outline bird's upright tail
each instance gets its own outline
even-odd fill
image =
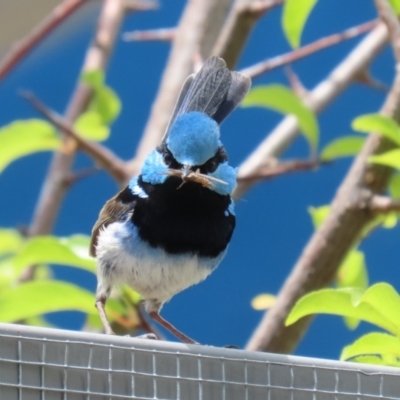
[[[213,119],[219,124],[237,107],[249,90],[251,83],[251,79],[238,72],[233,72],[228,69],[224,60],[218,57],[214,56],[206,61],[201,69],[197,74],[193,74],[188,77],[183,86],[167,129],[166,136],[175,119],[180,115],[194,111],[203,112]]]

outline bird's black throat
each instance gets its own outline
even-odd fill
[[[140,176],[138,183],[148,196],[147,198],[136,197],[134,212],[132,216],[132,221],[138,229],[140,237],[154,247],[159,247],[171,254],[191,253],[206,257],[216,257],[226,248],[231,238],[235,225],[235,216],[227,212],[232,198],[228,195],[221,195],[195,182],[185,182],[181,187],[182,179],[175,177],[170,177],[162,184],[153,185],[142,181]]]

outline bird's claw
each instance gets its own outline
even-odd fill
[[[145,334],[138,336],[134,337],[137,338],[142,339],[155,340],[159,340],[159,338],[155,335],[157,334],[152,333],[149,333]]]

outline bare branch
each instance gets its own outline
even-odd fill
[[[51,32],[75,12],[78,8],[87,3],[87,0],[65,0],[52,10],[50,14],[43,19],[38,25],[34,27],[32,31],[25,37],[13,44],[10,50],[6,54],[0,62],[0,81],[37,45]]]
[[[313,170],[317,168],[322,165],[330,163],[329,161],[317,160],[292,160],[294,161],[281,162],[277,162],[272,165],[265,166],[259,169],[256,174],[252,176],[248,176],[238,179],[238,182],[243,181],[256,181],[274,178],[288,173],[304,171]]]
[[[358,74],[355,79],[356,82],[360,83],[382,92],[386,93],[391,89],[386,84],[378,80],[374,77],[370,73],[369,69],[365,69]]]
[[[388,39],[387,29],[383,24],[379,24],[371,33],[367,35],[343,61],[333,70],[331,74],[307,95],[307,102],[312,110],[316,112],[320,112],[329,104],[359,75],[360,71],[365,70],[372,60],[376,57],[386,44]],[[247,158],[240,166],[238,176],[240,179],[248,175],[254,175],[259,167],[263,165],[271,158],[278,158],[295,139],[298,135],[298,124],[296,118],[292,116],[288,116],[281,122]],[[234,194],[235,197],[242,197],[244,192],[250,188],[253,183],[243,181],[238,184]]]
[[[59,152],[54,155],[39,198],[34,214],[29,233],[31,236],[49,233],[52,229],[67,189],[63,183],[65,178],[69,176],[73,160],[73,154],[67,154]],[[115,39],[124,15],[124,4],[123,0],[105,0],[99,19],[97,31],[94,39],[90,47],[87,52],[83,68],[83,71],[91,71],[105,68],[115,41]],[[87,105],[91,97],[92,93],[91,89],[86,85],[80,82],[77,86],[71,99],[66,114],[66,119],[72,123],[81,113]],[[64,140],[66,147],[73,147],[76,141],[67,135]]]
[[[285,320],[289,312],[297,300],[306,293],[329,285],[335,277],[338,267],[348,252],[360,237],[362,230],[373,218],[374,214],[369,207],[365,207],[366,196],[372,199],[384,191],[392,172],[390,168],[383,166],[367,163],[370,156],[393,148],[394,144],[382,136],[376,135],[370,135],[361,151],[355,160],[332,202],[330,214],[310,240],[279,293],[275,306],[265,314],[260,324],[254,333],[247,346],[249,350],[260,350],[286,353],[293,351],[309,325],[311,318],[304,318],[289,327],[285,327]],[[398,71],[391,89],[381,110],[382,114],[390,116],[399,121],[400,117],[400,72]],[[396,34],[396,41],[400,39],[400,34]]]
[[[99,172],[101,170],[97,167],[89,167],[71,173],[65,180],[65,184],[68,186],[71,186],[77,182],[83,179],[95,174]]]
[[[373,214],[383,214],[388,213],[394,211],[400,211],[400,200],[398,199],[393,199],[389,197],[385,196],[378,195],[374,195],[371,199],[369,203],[369,208]]]
[[[375,0],[376,7],[379,13],[380,18],[386,25],[389,32],[390,39],[395,55],[397,62],[400,62],[400,25],[399,21],[397,17],[394,13],[394,11],[391,5],[388,0]]]
[[[299,77],[291,67],[290,65],[286,65],[284,69],[285,74],[294,93],[299,97],[303,99],[307,99],[308,91],[301,81]]]
[[[356,37],[369,31],[377,26],[378,22],[377,20],[373,20],[346,30],[320,39],[309,44],[289,52],[258,63],[242,70],[241,73],[253,78],[287,64],[290,64],[298,60],[329,47],[349,39]]]
[[[169,42],[175,39],[176,33],[176,28],[158,28],[160,29],[146,30],[136,31],[124,33],[122,37],[124,41],[165,41]]]
[[[214,41],[224,20],[230,4],[230,0],[189,0],[179,23],[167,65],[163,74],[161,84],[142,138],[137,149],[135,157],[131,163],[132,174],[137,173],[145,158],[152,149],[158,145],[165,131],[182,86],[187,76],[193,72],[193,64],[196,53],[200,53],[203,58],[209,56],[204,46],[209,47],[209,43]]]
[[[284,0],[236,0],[233,5],[226,21],[212,51],[212,55],[217,55],[223,58],[226,62],[229,68],[233,69],[250,35],[253,28],[260,17],[277,6],[283,3]]]
[[[44,116],[62,132],[75,140],[78,147],[94,160],[97,164],[105,170],[121,185],[130,177],[124,162],[106,147],[98,143],[89,141],[83,138],[74,130],[69,121],[49,108],[41,102],[31,93],[27,92],[23,92],[21,95],[39,112]]]
[[[159,5],[158,1],[154,0],[125,0],[124,3],[125,11],[143,11],[154,10],[159,9]]]

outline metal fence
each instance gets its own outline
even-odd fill
[[[400,369],[306,358],[184,344],[69,331],[0,324],[0,400],[103,400],[107,399],[208,400],[327,400],[400,399]]]

